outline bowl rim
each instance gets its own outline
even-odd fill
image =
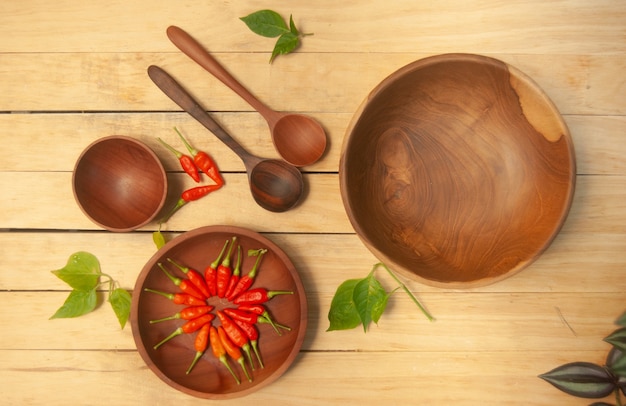
[[[168,181],[166,172],[162,162],[156,153],[145,143],[138,139],[125,135],[109,135],[97,139],[93,141],[82,150],[75,162],[72,172],[72,190],[74,198],[82,213],[91,221],[98,226],[106,230],[113,232],[127,232],[136,230],[148,224],[156,218],[163,208],[167,199],[168,187]],[[154,159],[163,181],[163,185],[162,196],[157,207],[154,212],[143,221],[135,225],[121,228],[117,227],[113,227],[103,223],[93,218],[78,197],[76,186],[77,169],[86,154],[95,146],[104,142],[113,141],[128,141],[138,146],[148,153]]]
[[[268,386],[282,376],[295,362],[301,350],[306,335],[308,324],[308,301],[303,282],[297,269],[285,251],[273,241],[256,231],[241,226],[223,225],[218,224],[199,227],[185,232],[175,237],[154,253],[144,265],[137,278],[133,292],[140,292],[150,271],[155,265],[149,266],[154,263],[167,252],[188,240],[212,233],[217,233],[243,236],[260,241],[267,249],[272,251],[285,265],[293,281],[298,293],[300,309],[298,332],[293,345],[285,359],[278,368],[261,382],[240,391],[225,393],[224,394],[198,391],[184,386],[167,377],[154,363],[148,354],[143,343],[139,329],[138,313],[139,309],[139,294],[132,295],[130,316],[129,320],[131,327],[134,342],[141,357],[144,362],[156,376],[171,387],[183,393],[203,399],[222,400],[238,398],[248,395]]]
[[[552,100],[538,84],[535,80],[517,68],[504,61],[484,55],[469,53],[443,53],[429,56],[413,61],[389,74],[367,94],[353,114],[345,131],[340,153],[339,168],[339,182],[341,198],[349,221],[361,241],[379,260],[384,261],[400,273],[409,278],[429,286],[439,288],[466,289],[487,286],[511,277],[515,275],[532,264],[547,250],[561,230],[570,211],[576,187],[576,158],[574,144],[568,127],[562,115]],[[352,134],[368,104],[382,92],[394,83],[397,78],[431,65],[448,62],[458,62],[460,61],[487,64],[508,70],[511,78],[519,80],[520,85],[533,92],[534,96],[539,96],[559,123],[562,132],[561,136],[567,145],[570,168],[569,179],[567,194],[555,227],[540,247],[531,258],[521,261],[517,265],[500,275],[468,281],[453,281],[447,282],[430,279],[409,271],[396,261],[384,253],[373,244],[365,234],[363,228],[355,221],[347,190],[346,159],[346,153],[353,139]]]

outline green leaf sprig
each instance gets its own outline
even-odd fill
[[[576,397],[592,399],[598,399],[603,398],[613,393],[616,401],[615,405],[624,406],[620,394],[626,395],[626,312],[620,316],[616,322],[620,327],[603,340],[613,346],[606,359],[605,365],[599,365],[588,362],[573,362],[562,365],[546,373],[539,375],[539,377],[563,392]],[[595,402],[593,406],[615,406],[606,402]]]
[[[70,286],[72,290],[62,306],[49,319],[78,317],[93,311],[97,305],[97,288],[108,283],[108,300],[123,330],[129,317],[131,302],[131,294],[126,290],[119,287],[117,282],[109,275],[101,272],[99,261],[93,254],[81,251],[75,253],[70,256],[65,267],[51,272]],[[101,281],[102,277],[106,280]]]
[[[430,321],[434,320],[433,316],[427,311],[417,299],[390,269],[384,263],[377,263],[373,267],[368,276],[362,279],[348,279],[339,286],[332,300],[328,316],[330,325],[327,331],[353,329],[362,324],[365,333],[372,322],[377,323],[387,307],[389,297],[398,289],[404,290],[418,307]],[[400,286],[388,294],[374,275],[376,269],[382,267],[390,274]]]
[[[272,10],[260,10],[241,18],[240,19],[247,25],[250,30],[259,35],[270,38],[278,38],[269,61],[271,63],[279,55],[287,54],[293,51],[299,46],[301,37],[312,35],[312,33],[301,33],[295,25],[291,14],[289,20],[289,26],[280,14]]]

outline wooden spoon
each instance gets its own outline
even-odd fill
[[[189,93],[166,72],[157,66],[152,65],[148,69],[148,73],[153,82],[178,105],[213,133],[242,159],[246,168],[251,192],[254,199],[261,207],[274,212],[284,212],[294,207],[300,199],[303,193],[303,180],[301,172],[294,166],[284,161],[277,159],[266,159],[255,156],[249,153],[212,119],[208,114]]]
[[[274,145],[279,154],[288,162],[296,166],[304,166],[312,164],[321,158],[325,150],[327,141],[325,131],[318,122],[307,116],[299,114],[293,114],[277,112],[269,108],[261,102],[241,84],[212,57],[197,41],[181,28],[171,25],[167,30],[168,37],[180,50],[229,87],[246,101],[263,116],[269,125]]]

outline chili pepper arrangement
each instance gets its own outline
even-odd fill
[[[179,161],[181,168],[197,183],[201,182],[200,174],[204,173],[212,180],[213,184],[208,184],[196,186],[183,191],[180,198],[164,218],[159,223],[165,223],[175,213],[181,208],[190,202],[198,200],[219,189],[224,185],[224,180],[215,162],[207,152],[198,150],[192,146],[186,138],[185,138],[176,127],[174,129],[184,144],[189,154],[179,151],[158,137],[158,141],[167,149],[174,154]]]
[[[194,355],[185,373],[190,373],[209,348],[218,361],[226,367],[237,384],[241,383],[240,375],[236,371],[240,369],[247,381],[253,382],[253,372],[257,367],[264,368],[259,345],[260,334],[257,325],[263,323],[270,324],[276,334],[280,335],[285,331],[291,331],[289,327],[275,322],[264,304],[276,296],[294,294],[290,291],[274,291],[259,287],[252,287],[263,256],[268,251],[264,249],[248,250],[248,256],[256,256],[255,262],[246,275],[241,275],[243,250],[236,237],[232,237],[225,242],[218,256],[208,265],[203,273],[185,266],[170,258],[166,260],[176,268],[172,272],[162,263],[157,264],[163,273],[181,292],[169,293],[147,288],[143,290],[162,296],[183,308],[171,315],[150,321],[150,324],[167,322],[173,320],[182,320],[178,326],[152,347],[156,350],[179,335],[188,334],[195,334],[194,347]],[[184,273],[184,278],[174,275],[175,270]],[[238,364],[240,368],[233,368],[232,364]],[[219,303],[211,304],[212,299]]]

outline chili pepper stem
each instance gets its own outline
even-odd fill
[[[262,316],[259,316],[260,319],[261,317],[270,324],[278,335],[281,336],[282,334],[278,328],[278,326],[271,318]]]
[[[432,322],[436,319],[431,315],[406,286],[384,263],[381,262],[374,265],[373,270],[375,270],[378,266],[382,266],[392,277],[409,296],[411,299],[418,307],[428,319],[428,320]]]
[[[264,367],[264,365],[260,356],[260,353],[258,347],[258,340],[251,340],[251,345],[256,357],[260,367],[263,369]]]
[[[238,377],[233,370],[228,362],[227,358],[225,356],[221,356],[219,359],[224,366],[226,366],[226,367],[234,378],[238,386],[241,383]]]
[[[186,372],[186,374],[189,374],[194,367],[198,361],[202,356],[205,353],[203,352],[196,352],[196,353],[192,362]]]
[[[176,315],[172,315],[167,317],[166,317],[149,321],[150,324],[160,323],[160,322],[172,320],[177,319]]]
[[[174,129],[181,139],[185,145],[185,146],[191,155],[193,156],[197,155],[198,152],[185,138],[175,126]]]
[[[179,335],[183,334],[183,329],[179,327],[175,330],[168,336],[161,341],[153,347],[155,350],[157,349],[162,345],[171,339]]]
[[[242,356],[242,358],[239,358],[237,361],[241,366],[248,381],[251,382],[252,382],[252,378],[251,377],[249,374],[245,365],[245,360]]]
[[[156,264],[160,267],[160,268],[171,281],[176,285],[178,285],[177,280],[177,278],[175,277],[167,271],[163,265],[160,262]]]
[[[167,149],[171,152],[178,158],[180,159],[181,158],[183,154],[179,151],[174,148],[168,144],[159,137],[157,137],[157,140]]]
[[[171,300],[173,298],[173,294],[159,291],[148,288],[144,288],[144,291],[158,294],[159,295],[163,296]]]
[[[160,224],[162,223],[166,223],[176,212],[186,204],[188,203],[188,202],[181,198],[177,201],[177,202],[172,208],[160,222]]]

